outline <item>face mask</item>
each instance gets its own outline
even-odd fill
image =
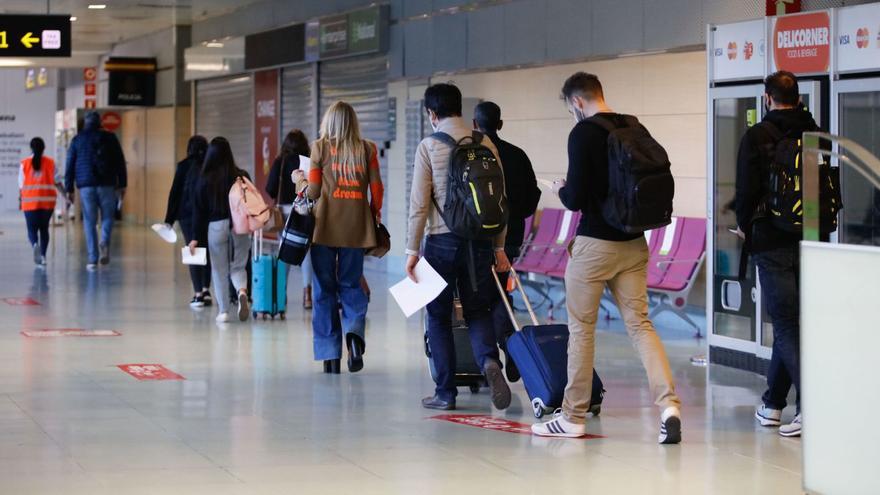
[[[573,109],[572,113],[576,124],[579,123],[587,118],[581,109],[577,108],[578,107],[573,107]]]

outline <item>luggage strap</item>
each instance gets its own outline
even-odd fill
[[[506,292],[502,286],[497,273],[494,268],[490,268],[500,294],[502,301],[506,308],[512,324],[516,331],[522,331],[517,321]],[[538,326],[539,323],[532,306],[526,294],[515,269],[511,265],[510,270],[510,274],[522,296],[532,321],[533,325]]]

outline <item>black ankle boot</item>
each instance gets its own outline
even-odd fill
[[[348,368],[351,373],[356,373],[363,369],[363,357],[365,346],[363,339],[356,335],[352,334],[348,334],[346,337],[348,352]]]
[[[332,372],[331,361],[332,360],[324,360],[323,363],[323,373],[328,374]]]
[[[341,372],[341,359],[332,359],[334,360],[330,360],[330,366],[331,370],[330,373],[333,374],[340,374]]]

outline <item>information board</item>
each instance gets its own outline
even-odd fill
[[[71,57],[71,28],[69,15],[0,15],[0,57]]]

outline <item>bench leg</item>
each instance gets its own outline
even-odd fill
[[[669,311],[673,313],[696,330],[695,337],[699,339],[702,338],[701,329],[686,312],[684,308],[677,307],[669,303],[669,296],[663,296],[658,304],[649,314],[649,319],[654,320],[656,316],[666,311]]]

